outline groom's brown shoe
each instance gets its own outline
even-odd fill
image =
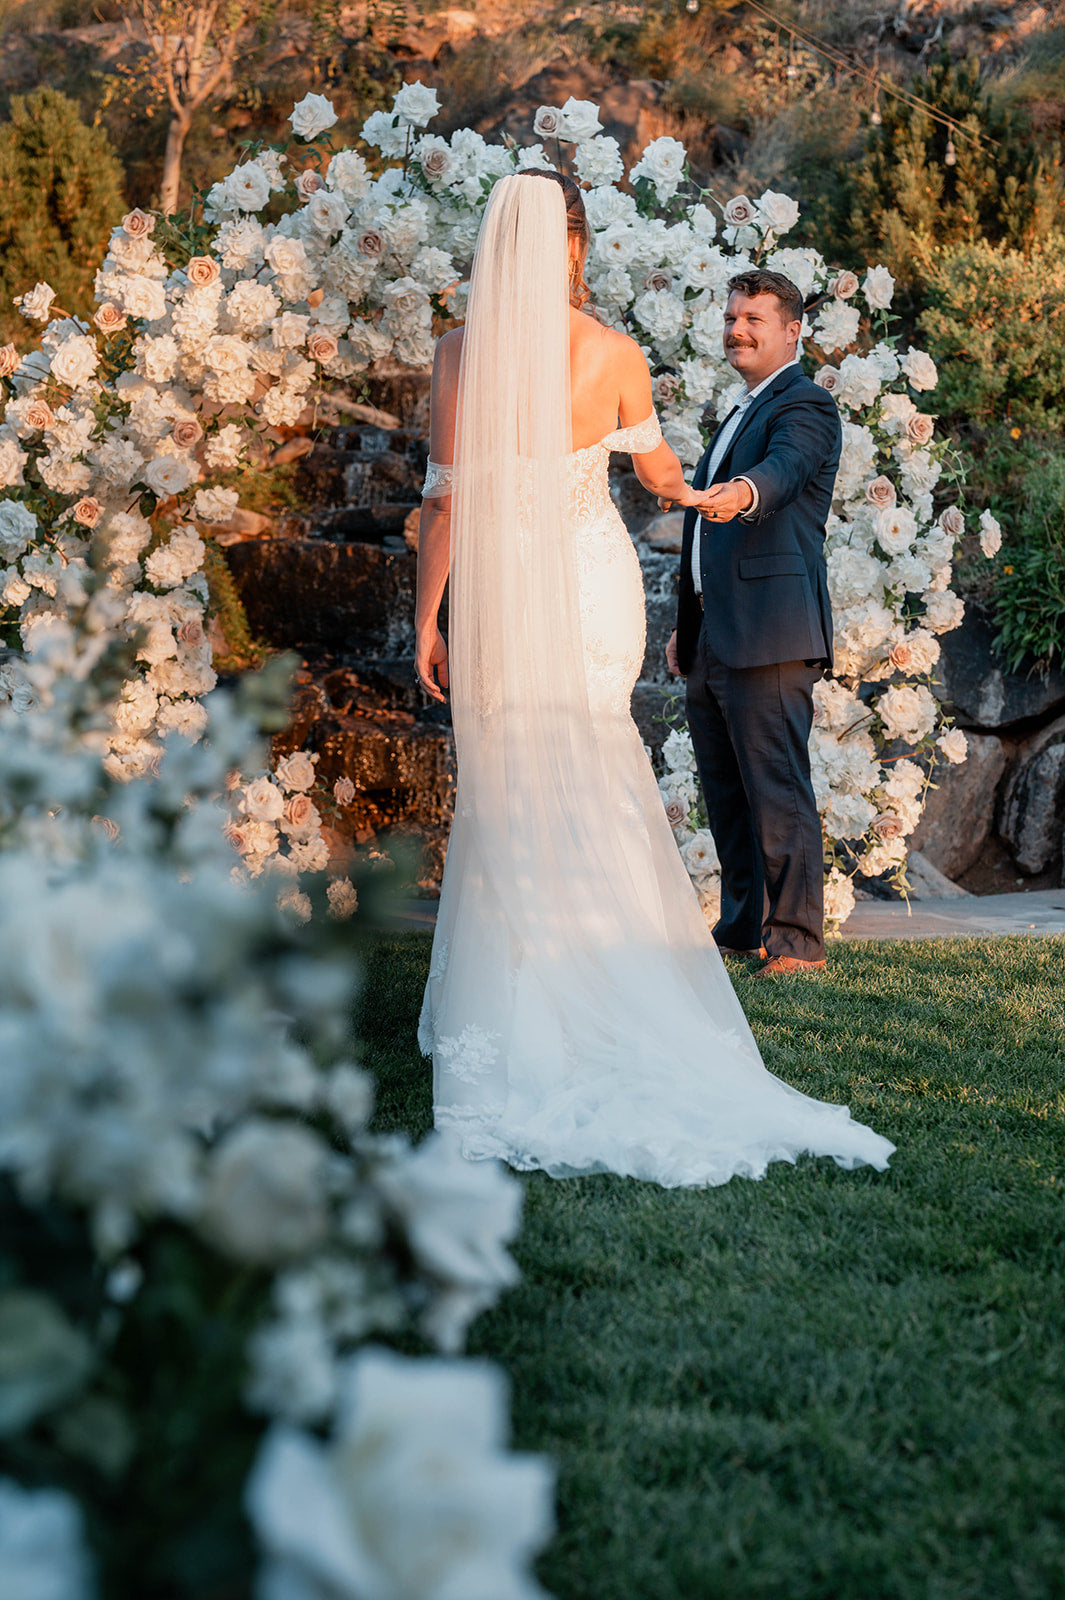
[[[775,956],[768,959],[765,965],[752,975],[755,978],[780,977],[798,972],[819,971],[826,969],[825,959],[814,961],[785,956]]]
[[[737,949],[718,945],[718,950],[720,955],[745,959],[755,959],[764,960],[768,954],[765,947],[746,949]]]

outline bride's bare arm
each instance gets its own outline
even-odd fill
[[[416,634],[416,672],[422,688],[435,700],[442,702],[449,681],[447,647],[438,625],[438,615],[449,573],[452,494],[448,493],[424,497],[420,513],[415,620]],[[430,402],[430,460],[438,466],[453,466],[458,366],[462,330],[440,339],[435,355]]]
[[[634,426],[651,415],[653,404],[650,372],[642,352],[633,340],[626,338],[619,351],[619,419],[622,427]],[[685,481],[680,460],[663,439],[652,451],[632,454],[633,467],[641,484],[653,494],[670,501],[684,505],[694,504],[696,498]]]

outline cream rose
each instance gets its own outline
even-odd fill
[[[838,274],[832,282],[830,288],[833,295],[838,299],[850,299],[857,293],[860,285],[857,275],[851,271],[843,271]]]
[[[285,789],[297,791],[306,791],[312,787],[316,778],[315,765],[317,760],[304,752],[297,751],[283,757],[276,763],[275,772],[278,783]]]
[[[28,405],[24,414],[24,421],[27,427],[34,430],[44,430],[56,427],[56,419],[51,409],[45,401],[36,398]]]
[[[934,431],[934,419],[926,414],[916,413],[907,419],[905,430],[907,439],[917,448],[923,448],[931,441]]]
[[[897,494],[893,483],[885,475],[880,475],[871,481],[866,487],[865,496],[867,502],[878,510],[894,507],[897,501]]]
[[[206,636],[201,622],[196,619],[188,619],[180,625],[177,631],[177,638],[180,644],[189,649],[195,649],[203,644]]]
[[[980,540],[982,552],[986,558],[991,559],[1001,547],[1002,541],[1002,535],[1001,526],[989,510],[985,509],[981,514],[980,519],[981,536]]]
[[[533,121],[533,132],[539,138],[557,138],[561,137],[563,122],[562,112],[559,108],[547,105],[543,105],[538,108]]]
[[[842,380],[838,369],[828,364],[819,368],[814,378],[814,382],[829,393],[834,395],[842,389]]]
[[[968,748],[966,736],[960,729],[953,728],[938,737],[936,741],[936,747],[950,764],[960,764],[967,758]]]
[[[723,211],[723,220],[730,227],[740,227],[748,225],[754,222],[757,214],[756,207],[746,195],[737,195],[727,202]]]
[[[188,262],[185,269],[186,276],[190,284],[196,287],[206,287],[218,281],[220,274],[220,269],[216,260],[208,256],[193,256]]]
[[[757,206],[758,220],[764,229],[778,235],[785,233],[797,222],[800,214],[797,202],[786,195],[767,190],[760,196]]]
[[[327,363],[335,359],[339,348],[337,339],[331,334],[319,331],[311,334],[307,341],[307,352],[312,360],[321,364]]]
[[[296,192],[301,204],[305,204],[309,199],[323,187],[323,180],[317,172],[309,168],[302,171],[296,179]]]
[[[0,377],[10,376],[17,368],[21,361],[21,357],[15,346],[10,343],[0,349]]]
[[[279,821],[284,815],[285,801],[281,791],[268,776],[261,776],[245,786],[239,802],[240,811],[252,820],[271,822]]]
[[[55,291],[46,283],[38,282],[33,289],[21,296],[15,298],[14,304],[18,306],[25,317],[43,322],[48,320],[51,305],[55,298]]]
[[[203,429],[197,420],[193,418],[180,418],[175,422],[171,431],[170,438],[179,449],[190,450],[203,438]]]
[[[134,208],[122,218],[121,226],[129,238],[141,238],[152,233],[154,229],[156,221],[155,217],[144,212],[138,208]]]
[[[94,325],[106,335],[111,335],[119,331],[127,325],[127,317],[122,308],[112,302],[105,302],[100,305],[93,318]]]
[[[75,335],[65,340],[51,356],[51,372],[56,381],[76,389],[85,385],[96,370],[100,358],[94,340],[85,335]]]
[[[197,469],[194,463],[190,463],[187,457],[178,457],[171,454],[165,454],[150,461],[144,469],[143,480],[151,490],[161,498],[165,498],[182,493],[194,481]]]
[[[88,495],[78,500],[72,509],[73,520],[80,525],[91,528],[95,526],[99,519],[101,512],[100,502],[94,497]]]
[[[379,230],[370,228],[365,230],[357,236],[356,249],[358,253],[372,259],[376,259],[383,255],[385,250],[385,239]]]
[[[965,529],[964,515],[959,507],[953,506],[944,509],[938,519],[938,524],[944,533],[953,540],[960,538],[964,533]]]
[[[872,830],[881,840],[886,842],[897,838],[904,833],[903,823],[899,817],[893,813],[887,812],[878,815],[872,823]]]

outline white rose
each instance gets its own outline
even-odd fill
[[[489,1595],[526,1600],[541,1592],[529,1569],[532,1557],[551,1535],[553,1474],[544,1460],[505,1451],[506,1388],[502,1374],[488,1363],[405,1357],[369,1347],[339,1367],[341,1397],[335,1435],[328,1442],[277,1422],[266,1435],[249,1482],[246,1508],[267,1563],[260,1574],[259,1593],[339,1600]]]
[[[852,410],[868,407],[876,401],[881,391],[881,376],[878,364],[871,358],[851,354],[845,356],[839,369],[841,383],[840,400]]]
[[[958,596],[947,588],[940,591],[930,590],[925,592],[923,598],[925,607],[924,622],[937,634],[950,631],[959,626],[964,614],[964,604]]]
[[[938,705],[926,685],[905,685],[891,686],[880,698],[876,707],[887,738],[913,744],[930,734],[935,725]]]
[[[269,200],[271,189],[269,176],[258,162],[247,162],[237,168],[227,176],[222,185],[223,195],[228,208],[248,212],[259,211]]]
[[[193,512],[196,517],[209,524],[219,524],[228,522],[239,504],[239,495],[236,489],[209,488],[196,491],[193,501]]]
[[[654,185],[659,202],[664,203],[673,197],[681,180],[687,159],[687,151],[681,142],[669,136],[662,136],[650,142],[630,172],[630,179],[647,178]]]
[[[935,363],[925,352],[910,349],[902,360],[902,370],[913,389],[919,392],[928,391],[936,387],[938,375]]]
[[[372,113],[362,125],[361,136],[365,142],[377,148],[385,158],[405,155],[410,125],[400,125],[393,115],[382,110]]]
[[[283,235],[275,235],[266,246],[264,251],[265,259],[279,276],[290,276],[303,271],[307,268],[308,262],[305,245],[302,240],[288,238]]]
[[[159,321],[167,312],[165,287],[157,281],[137,276],[125,276],[115,279],[113,291],[127,315],[147,321]]]
[[[327,187],[340,193],[350,205],[364,198],[370,187],[370,172],[364,159],[357,151],[343,150],[334,155],[330,161],[325,174]]]
[[[394,114],[404,122],[415,127],[424,127],[439,111],[439,102],[436,90],[425,86],[418,80],[412,83],[404,83],[396,94],[393,108]]]
[[[349,208],[343,196],[337,193],[325,190],[320,190],[310,197],[305,209],[306,215],[315,231],[325,237],[341,232],[348,220]]]
[[[880,264],[868,270],[863,285],[864,296],[871,310],[887,310],[892,302],[895,281],[889,271]]]
[[[804,298],[813,292],[818,271],[823,269],[823,263],[818,251],[807,248],[788,248],[777,250],[767,257],[765,264],[767,269],[781,273],[794,283]]]
[[[317,755],[311,756],[301,751],[297,751],[278,759],[275,768],[275,778],[282,788],[294,791],[306,791],[312,788],[316,779],[315,763],[318,759]]]
[[[867,598],[879,599],[883,596],[884,570],[882,563],[874,557],[850,546],[842,546],[829,554],[827,563],[830,593],[834,605],[841,608],[853,605]]]
[[[901,555],[910,549],[918,531],[916,519],[906,506],[897,505],[885,507],[878,515],[876,522],[876,538],[882,549],[890,556]]]
[[[50,307],[55,298],[55,291],[46,283],[38,282],[32,290],[14,299],[14,303],[26,318],[43,322],[48,320]]]
[[[918,628],[902,636],[891,648],[888,659],[892,668],[907,675],[924,676],[929,674],[939,659],[941,650],[937,639],[927,629]]]
[[[166,544],[153,551],[146,559],[144,564],[145,576],[158,588],[175,588],[202,568],[205,552],[203,541],[193,532],[180,529],[172,533]]]
[[[880,420],[882,426],[887,432],[898,435],[905,434],[909,420],[917,414],[915,405],[906,394],[888,393],[882,397],[880,408]]]
[[[812,338],[827,353],[848,347],[857,339],[860,325],[860,314],[858,309],[840,300],[833,299],[823,307],[816,320]]]
[[[636,252],[636,240],[634,230],[624,221],[618,221],[594,236],[593,251],[596,259],[608,266],[626,266],[631,263]]]
[[[328,1151],[320,1138],[307,1127],[251,1117],[227,1134],[208,1157],[200,1225],[206,1234],[229,1255],[248,1262],[264,1264],[304,1256],[322,1242],[327,1229],[326,1190]]]
[[[766,231],[771,231],[778,235],[785,233],[797,222],[800,214],[798,203],[786,195],[766,190],[757,202],[758,223]]]
[[[51,357],[51,373],[56,380],[75,389],[84,386],[96,371],[100,359],[94,339],[85,335],[75,335],[64,340]]]
[[[0,503],[0,558],[7,562],[12,562],[20,556],[36,538],[39,532],[37,518],[29,508],[18,501],[5,497]]]
[[[597,107],[593,102],[578,100],[571,96],[561,108],[562,126],[560,137],[565,141],[579,144],[591,139],[602,130]]]
[[[1002,541],[1002,533],[1000,525],[990,511],[986,509],[981,513],[980,520],[981,537],[980,541],[983,554],[989,559],[993,557],[1001,547]]]
[[[960,764],[967,758],[968,748],[966,736],[960,729],[954,728],[937,737],[936,746],[941,752],[947,761],[952,764]]]
[[[637,299],[632,309],[633,315],[657,344],[667,345],[676,340],[684,325],[684,305],[676,296],[667,291],[660,292],[648,291]]]
[[[190,457],[164,454],[148,462],[142,474],[143,480],[151,490],[161,498],[165,498],[182,493],[195,480],[197,473],[196,463]]]
[[[581,182],[594,186],[616,182],[623,176],[624,166],[619,145],[615,139],[605,136],[597,136],[578,146],[575,158],[575,166]]]
[[[289,119],[296,136],[308,141],[316,138],[323,132],[335,125],[338,119],[331,102],[324,96],[312,93],[308,93],[301,102],[295,105]],[[247,207],[244,209],[258,209],[258,207]]]
[[[713,835],[707,828],[694,831],[681,847],[681,857],[685,867],[691,877],[698,878],[719,870],[720,864]]]
[[[281,790],[266,776],[261,776],[245,786],[238,803],[240,811],[252,820],[274,822],[280,820],[284,812],[284,797]]]

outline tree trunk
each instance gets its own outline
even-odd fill
[[[173,114],[169,125],[165,150],[160,191],[160,208],[164,216],[170,216],[177,208],[181,176],[181,167],[184,145],[191,123],[191,117],[186,111]]]

